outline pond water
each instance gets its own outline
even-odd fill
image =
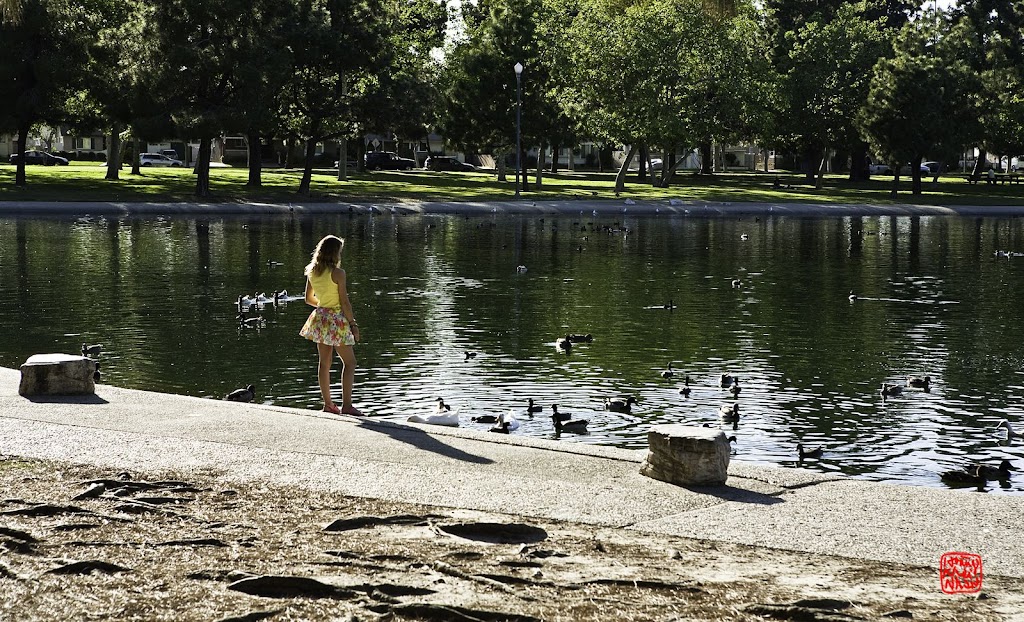
[[[1003,418],[1022,429],[1024,385],[1024,258],[994,258],[994,250],[1024,251],[1024,220],[956,217],[733,218],[645,217],[343,215],[298,217],[0,219],[0,366],[17,367],[33,352],[77,352],[83,342],[102,343],[103,382],[125,387],[218,398],[237,387],[255,383],[258,402],[319,409],[315,346],[296,335],[310,309],[300,300],[263,308],[264,328],[242,328],[236,319],[236,298],[245,293],[303,290],[302,270],[318,238],[330,232],[347,238],[343,259],[364,341],[357,346],[356,404],[368,413],[397,420],[431,413],[437,396],[459,409],[464,426],[488,429],[470,417],[517,410],[521,426],[514,434],[633,448],[644,448],[651,423],[719,424],[737,437],[735,461],[797,466],[796,443],[825,448],[824,457],[802,466],[883,481],[942,487],[938,473],[976,459],[992,464],[1008,457],[1024,470],[1022,442],[1008,443],[992,429]],[[720,424],[717,410],[734,398],[719,386],[723,372],[740,377],[740,423]],[[549,413],[551,404],[591,423],[586,435],[554,432]],[[909,374],[930,376],[931,387],[883,400],[878,391],[882,382],[904,382]],[[604,411],[603,398],[626,392],[640,401],[629,414]],[[592,333],[594,340],[560,354],[554,340],[568,333]],[[1024,493],[1024,471],[1005,483],[989,483],[992,493]],[[531,419],[522,414],[529,397],[547,409]],[[678,391],[686,374],[693,390],[687,398]],[[661,377],[671,362],[677,376]]]

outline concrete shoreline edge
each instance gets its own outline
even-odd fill
[[[623,529],[655,538],[665,535],[935,569],[943,552],[966,551],[983,556],[986,574],[1024,578],[1024,543],[1017,526],[1024,511],[1024,498],[874,482],[807,470],[731,462],[726,486],[685,489],[641,476],[638,468],[643,451],[587,446],[562,440],[506,438],[472,429],[441,429],[431,426],[323,415],[317,411],[180,396],[98,385],[94,399],[25,399],[17,394],[19,371],[0,367],[0,454],[121,470],[214,472],[227,481],[263,482],[352,496],[491,512]]]
[[[245,203],[109,202],[64,202],[0,201],[0,218],[11,216],[147,216],[202,215],[218,216],[239,215],[393,214],[397,215],[436,214],[484,215],[488,214],[551,215],[601,215],[721,217],[726,216],[762,215],[810,217],[859,216],[926,216],[1011,217],[1024,216],[1024,206],[1001,206],[878,204],[780,203],[758,202],[711,202],[674,199],[658,201],[628,199],[624,200],[494,201],[343,202]]]

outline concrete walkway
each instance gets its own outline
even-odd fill
[[[527,199],[519,201],[460,202],[410,202],[260,203],[186,203],[0,201],[0,215],[104,215],[109,216],[190,215],[272,215],[340,213],[373,214],[517,214],[610,215],[614,214],[649,215],[663,214],[702,217],[755,215],[802,216],[1011,216],[1024,215],[1024,206],[952,206],[897,204],[777,203],[753,202],[717,202],[668,199],[660,201],[631,199],[538,201]]]
[[[88,399],[56,398],[28,400],[17,395],[19,371],[0,368],[0,453],[99,466],[117,471],[195,470],[231,481],[257,481],[380,499],[488,511],[759,546],[937,568],[940,555],[951,550],[982,554],[985,574],[1024,577],[1024,540],[1019,536],[1024,498],[872,483],[799,470],[753,466],[733,461],[727,486],[689,490],[639,476],[643,452],[427,426],[332,416],[313,411],[218,401],[98,386],[96,396]]]

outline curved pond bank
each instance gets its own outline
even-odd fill
[[[611,201],[534,201],[528,200],[496,202],[415,202],[305,203],[299,202],[284,204],[258,203],[150,203],[114,202],[0,202],[0,215],[108,215],[131,216],[194,214],[216,215],[231,214],[309,214],[346,212],[361,213],[506,214],[602,214],[625,213],[637,215],[669,214],[714,217],[718,216],[771,214],[795,216],[849,216],[860,215],[883,216],[1024,216],[1024,206],[941,206],[898,204],[874,205],[868,204],[714,202],[673,200],[659,201],[637,201],[627,199]]]
[[[19,371],[0,367],[0,454],[135,471],[181,470],[223,474],[225,481],[258,482],[355,496],[573,522],[652,535],[669,535],[936,569],[943,552],[960,551],[981,555],[985,574],[1024,578],[1024,541],[1019,536],[1018,519],[1024,512],[1024,498],[866,482],[800,470],[730,463],[727,486],[686,489],[643,477],[638,471],[645,452],[494,435],[483,432],[331,416],[315,411],[185,397],[99,385],[93,398],[26,399],[18,395]]]

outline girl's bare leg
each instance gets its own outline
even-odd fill
[[[330,345],[319,343],[317,345],[319,358],[318,373],[318,381],[324,403],[324,411],[328,410],[333,404],[330,392],[330,372],[332,364],[334,351]]]
[[[345,344],[334,347],[343,363],[342,378],[342,413],[347,414],[362,415],[352,404],[352,395],[354,380],[354,375],[356,364],[356,359],[353,347]]]

